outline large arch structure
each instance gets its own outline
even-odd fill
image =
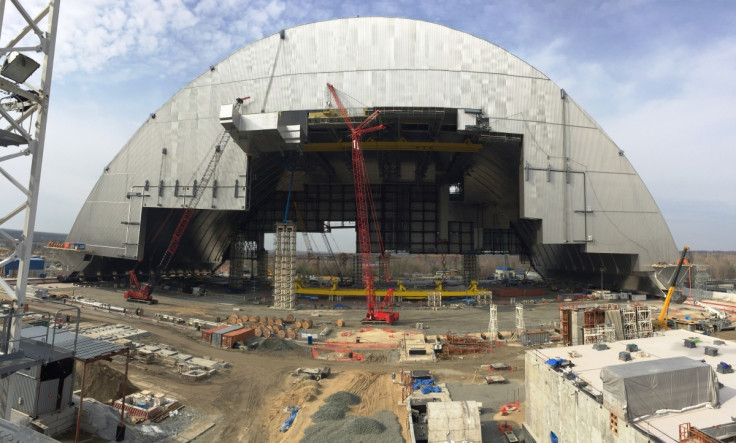
[[[162,254],[183,210],[224,126],[234,135],[208,184],[171,267],[183,269],[211,269],[227,258],[234,233],[260,243],[283,216],[293,170],[293,195],[309,231],[320,231],[325,222],[355,220],[348,132],[329,96],[326,83],[336,86],[356,121],[378,108],[385,128],[362,144],[387,249],[412,253],[519,253],[545,276],[597,282],[604,270],[606,281],[623,289],[646,290],[655,288],[651,264],[675,260],[677,248],[655,201],[623,152],[579,105],[543,73],[499,47],[471,35],[436,24],[400,18],[348,18],[295,26],[247,45],[199,76],[179,91],[149,118],[111,161],[89,195],[68,236],[68,242],[85,244],[85,251],[68,251],[65,258],[83,273],[126,272],[136,260],[152,266]],[[251,97],[238,107],[232,107],[235,97]]]

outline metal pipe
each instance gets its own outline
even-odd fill
[[[80,394],[80,398],[78,412],[76,427],[75,439],[74,442],[77,443],[79,442],[80,427],[81,423],[82,408],[84,393],[86,373],[87,364],[85,360],[83,367],[83,375],[81,389]]]
[[[121,408],[120,421],[120,426],[124,426],[124,415],[126,400],[127,387],[128,379],[128,373],[130,354],[130,350],[128,347],[126,354],[126,362],[124,379],[123,384],[123,391]]]

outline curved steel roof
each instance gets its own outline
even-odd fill
[[[241,132],[226,150],[198,207],[198,213],[173,267],[186,262],[212,264],[224,260],[232,231],[272,223],[261,209],[274,201],[275,191],[286,191],[284,163],[296,170],[295,192],[306,192],[309,186],[352,183],[347,154],[338,147],[346,130],[320,111],[334,107],[326,89],[328,81],[345,95],[346,105],[354,111],[381,109],[389,128],[374,137],[376,152],[365,151],[372,184],[433,184],[441,187],[456,180],[465,181],[463,202],[439,203],[437,242],[442,243],[449,221],[472,223],[472,246],[461,248],[464,253],[483,251],[483,233],[490,229],[513,227],[536,265],[551,275],[597,275],[601,267],[623,280],[631,273],[647,273],[652,263],[673,261],[678,255],[672,236],[655,202],[627,158],[599,125],[557,85],[535,68],[501,48],[469,34],[435,24],[410,19],[369,17],[333,20],[293,27],[245,46],[199,76],[169,99],[132,137],[109,164],[88,197],[68,237],[68,241],[86,243],[93,263],[135,260],[155,261],[154,251],[164,249],[173,228],[162,224],[171,208],[181,210],[192,192],[191,185],[212,152],[212,143],[222,128],[218,120],[221,106],[233,103],[236,97],[250,96],[240,111],[255,120],[274,114],[280,119],[293,110],[300,116],[302,140],[296,145],[257,136],[255,132]],[[461,143],[472,144],[477,148],[463,151]]]

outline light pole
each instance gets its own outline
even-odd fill
[[[603,273],[605,269],[605,268],[600,267],[601,277],[601,281],[600,286],[601,292],[603,289]]]

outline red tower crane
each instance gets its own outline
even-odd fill
[[[381,113],[377,109],[361,123],[355,127],[333,85],[327,84],[341,115],[349,128],[352,141],[352,148],[351,152],[356,210],[356,225],[363,283],[367,301],[367,312],[363,322],[381,322],[392,323],[398,320],[399,316],[398,312],[393,312],[393,289],[389,289],[379,305],[376,300],[374,276],[371,267],[371,246],[368,216],[368,208],[370,204],[382,259],[384,260],[387,282],[390,278],[382,238],[376,219],[376,215],[362,151],[360,144],[360,140],[364,134],[384,129],[383,125],[367,127]]]

